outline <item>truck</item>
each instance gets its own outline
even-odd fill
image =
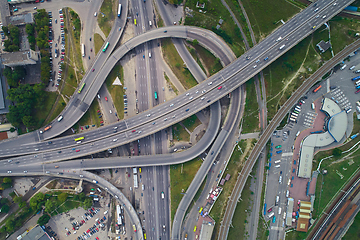
[[[278,50],[282,50],[285,46],[285,44],[284,44],[278,48],[280,49]]]
[[[85,57],[85,45],[83,44],[82,43],[81,50],[82,57]]]
[[[91,181],[96,184],[98,183],[98,181],[94,179]]]
[[[138,182],[137,175],[134,175],[134,188],[138,188]]]

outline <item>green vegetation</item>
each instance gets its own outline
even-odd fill
[[[220,222],[223,217],[227,205],[227,201],[232,192],[237,179],[238,173],[240,173],[243,166],[246,160],[246,158],[250,153],[252,149],[255,144],[255,139],[247,139],[245,140],[241,140],[235,148],[232,154],[224,174],[225,177],[229,173],[231,176],[230,180],[224,184],[222,193],[221,193],[211,211],[210,215],[216,222]],[[215,224],[214,235],[217,236],[219,230],[220,224]]]
[[[358,213],[355,217],[353,222],[350,227],[347,231],[345,235],[345,236],[342,237],[343,240],[347,240],[358,239],[360,235],[360,230],[359,226],[360,222],[360,213]]]
[[[245,227],[247,223],[247,220],[246,220],[252,209],[252,205],[251,204],[253,199],[252,198],[251,194],[253,194],[250,189],[250,185],[252,178],[248,178],[241,194],[241,201],[239,201],[236,207],[232,222],[233,228],[232,226],[229,230],[228,239],[243,239],[247,237],[249,237],[248,232],[245,231]]]
[[[82,75],[84,71],[83,66],[82,59],[80,38],[81,28],[80,18],[79,18],[78,14],[71,9],[68,10],[70,11],[65,11],[64,19],[65,25],[65,26],[69,26],[66,37],[70,37],[71,38],[70,45],[68,50],[67,55],[71,60],[71,64],[74,69],[74,74],[77,76],[72,76],[77,78],[79,83],[82,78]]]
[[[50,221],[50,216],[47,214],[42,215],[40,218],[39,218],[37,223],[41,226],[43,226],[48,223],[49,219]]]
[[[19,83],[26,75],[26,71],[24,67],[22,66],[17,66],[13,68],[13,69],[9,67],[5,67],[3,71],[3,75],[7,78],[8,85],[13,88],[16,88],[19,84]]]
[[[164,77],[168,85],[168,88],[172,90],[176,95],[178,94],[178,90],[170,80],[168,76],[167,76],[165,72],[164,73]]]
[[[246,82],[246,98],[245,109],[242,126],[242,133],[251,133],[259,130],[259,108],[257,100],[257,95],[256,95],[254,79],[253,78]]]
[[[18,27],[10,24],[11,25],[6,26],[2,26],[2,30],[4,31],[5,36],[9,37],[8,38],[8,39],[4,41],[4,50],[7,52],[14,52],[19,51],[20,47],[20,31]]]
[[[114,103],[115,109],[117,110],[118,118],[123,120],[124,116],[124,100],[123,95],[125,95],[124,86],[124,75],[122,66],[118,62],[111,71],[109,75],[107,77],[105,81],[107,88],[110,93],[111,96]],[[121,86],[117,85],[112,85],[117,76],[119,78],[122,85]]]
[[[209,72],[210,76],[216,73],[222,69],[223,68],[221,64],[220,59],[215,57],[212,53],[205,48],[198,44],[192,44],[190,43],[195,49],[196,56],[201,59],[205,66],[204,66]]]
[[[104,0],[101,7],[97,17],[99,26],[102,31],[103,31],[106,37],[108,36],[111,30],[115,16],[116,16],[118,7],[118,1],[112,0]],[[122,10],[125,11],[125,10],[126,9]]]
[[[47,99],[50,101],[46,104],[46,108],[44,108],[44,111],[38,111],[36,115],[40,118],[47,115],[44,113],[49,113],[52,108],[58,95],[55,93],[47,92],[48,96]],[[62,97],[60,97],[57,104],[55,105],[51,115],[45,123],[46,124],[50,123],[50,122],[58,116],[62,111],[65,108],[66,104]],[[44,122],[45,119],[40,119]]]
[[[36,40],[35,37],[35,29],[33,24],[26,24],[26,32],[28,36],[27,36],[30,46],[31,50],[34,50],[35,51]]]
[[[190,0],[185,2],[185,7],[189,7],[192,11],[185,19],[185,25],[197,26],[208,29],[213,31],[224,39],[229,45],[234,52],[237,57],[243,54],[245,49],[241,34],[239,29],[234,22],[226,8],[222,4],[220,0],[209,1],[205,2],[205,6],[202,10],[202,12],[198,12],[196,5],[198,1],[196,0]],[[220,28],[216,29],[220,19],[224,20]]]
[[[98,112],[96,111],[100,110],[99,104],[96,98],[94,100],[91,105],[87,112],[86,112],[78,122],[80,126],[93,125],[100,126],[100,122],[104,119],[98,117]],[[78,129],[77,125],[74,127]]]
[[[194,177],[200,167],[202,163],[199,157],[193,160],[182,164],[174,165],[170,166],[170,175],[171,197],[171,221],[173,221],[174,216],[176,212],[178,206],[183,196]]]
[[[162,49],[164,54],[164,58],[165,60],[172,70],[184,87],[185,89],[189,89],[197,85],[197,82],[188,69],[184,66],[184,62],[183,61],[179,55],[175,47],[171,41],[171,39],[163,39],[162,42]]]
[[[358,38],[359,37],[354,34],[359,33],[360,29],[360,27],[357,20],[355,19],[349,19],[337,16],[336,16],[330,20],[331,36],[331,42],[334,53],[335,55],[339,52],[346,46],[358,39]]]
[[[198,55],[197,54],[195,49],[188,46],[187,48],[194,59],[200,67],[202,70],[202,71],[206,73],[206,71]]]
[[[188,132],[178,123],[172,126],[173,141],[182,141],[189,142],[190,140],[190,136]]]
[[[256,0],[243,0],[242,3],[245,9],[249,19],[252,26],[253,31],[256,37],[258,42],[264,38],[268,35],[276,28],[282,25],[281,20],[286,21],[296,14],[301,11],[301,8],[296,7],[291,3],[287,1],[277,0],[264,0],[260,1]]]
[[[201,124],[200,120],[195,116],[197,115],[193,115],[188,118],[182,121],[182,122],[187,129],[191,132],[193,132],[196,127]]]
[[[96,54],[101,50],[104,43],[104,41],[101,36],[97,33],[95,33],[94,36],[95,54]]]

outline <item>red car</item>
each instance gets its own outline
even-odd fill
[[[81,150],[77,149],[76,152],[79,152]]]
[[[48,40],[49,43],[52,43],[52,40]]]
[[[63,22],[65,21],[61,18],[60,21]]]
[[[108,99],[109,98],[105,97],[105,100],[108,101]]]
[[[272,209],[271,207],[268,211],[269,214],[272,210]]]
[[[360,90],[359,88],[356,92],[355,90],[355,94],[359,93],[360,91]]]
[[[136,132],[136,130],[132,130],[132,132]]]
[[[222,86],[220,86],[219,85],[218,90],[222,89]]]
[[[94,239],[99,240],[99,238],[97,237]]]
[[[83,127],[81,127],[81,130],[83,130]]]
[[[92,53],[92,48],[90,50]]]
[[[97,110],[98,114],[100,111],[101,110]]]
[[[93,68],[92,71],[93,72],[96,70]]]
[[[100,124],[104,122],[102,121],[101,121]]]

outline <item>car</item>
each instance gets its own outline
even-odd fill
[[[155,125],[155,122],[151,123],[154,125]]]
[[[35,10],[38,8],[36,7],[32,8]]]
[[[272,209],[273,208],[268,209],[267,213],[268,212],[269,214],[272,210]]]
[[[209,86],[212,85],[212,82],[209,82],[208,84]]]
[[[178,150],[176,148],[172,151],[176,152]]]
[[[25,170],[24,173],[27,173],[29,171]]]
[[[117,140],[118,139],[113,139],[113,142],[116,142]]]
[[[63,151],[58,151],[58,153],[61,153]]]
[[[13,172],[10,170],[8,170],[7,173],[9,173],[9,174]]]
[[[76,152],[79,152],[81,150],[77,149]]]
[[[255,69],[257,66],[258,65],[254,65],[253,68]]]
[[[205,98],[206,97],[201,97],[201,100],[204,100]]]
[[[189,108],[184,111],[188,112],[189,110]]]
[[[164,121],[167,121],[167,118],[165,118]]]
[[[208,100],[207,103],[208,103],[212,100]]]
[[[136,130],[132,130],[132,132],[136,132]]]
[[[190,94],[191,93],[186,93],[186,96],[189,96]]]
[[[119,32],[121,29],[121,27],[119,27]]]
[[[90,50],[92,53],[92,48]]]
[[[174,106],[174,104],[170,104],[170,107]]]
[[[91,37],[89,39],[91,42]]]
[[[109,110],[110,114],[112,114],[112,110]]]
[[[138,131],[138,135],[139,134],[143,131]]]
[[[325,15],[321,18],[325,19],[326,17],[326,15]]]
[[[267,57],[263,60],[266,61],[268,60],[268,57]]]
[[[104,121],[100,121],[100,125],[102,123],[104,123]]]
[[[164,33],[167,33],[167,30],[165,30]]]
[[[109,98],[105,97],[105,100],[108,101],[108,99]]]
[[[221,90],[222,88],[222,86],[220,86],[216,89]]]
[[[189,99],[190,100],[194,99],[193,98],[192,95]]]
[[[214,151],[212,151],[211,154],[212,156],[214,153]]]
[[[93,72],[96,70],[93,68],[92,71]]]

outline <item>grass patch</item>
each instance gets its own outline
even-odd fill
[[[256,38],[260,40],[264,38],[272,32],[276,28],[282,25],[281,20],[286,21],[296,14],[300,12],[300,8],[295,6],[288,1],[278,0],[261,0],[263,1],[255,0],[243,0],[242,3],[245,9],[249,19],[252,26],[253,31]]]
[[[306,78],[309,74],[303,73],[298,75],[296,78],[292,79],[295,75],[301,66],[305,58],[310,44],[311,36],[303,40],[290,50],[271,64],[270,66],[264,69],[264,75],[266,83],[267,97],[268,120],[271,120],[275,114],[291,95],[302,83]],[[282,91],[278,90],[282,89]]]
[[[173,141],[182,141],[189,142],[190,140],[190,136],[188,132],[178,123],[172,126]]]
[[[70,66],[68,65],[66,78],[64,87],[63,88],[61,93],[66,96],[71,97],[74,93],[76,89],[78,86],[77,79],[76,81],[75,73],[74,69]],[[63,78],[63,75],[62,76]]]
[[[197,85],[197,82],[190,72],[187,68],[184,68],[184,63],[170,39],[163,39],[162,42],[162,48],[164,56],[165,61],[166,61],[172,70],[184,87],[185,89],[189,89]]]
[[[101,50],[104,43],[104,41],[101,36],[97,33],[95,33],[94,36],[95,53],[96,54]]]
[[[96,126],[100,126],[100,121],[102,121],[102,118],[99,118],[97,112],[100,108],[97,99],[94,99],[89,109],[88,110],[79,121],[79,125],[82,126],[88,125],[92,126],[94,123]]]
[[[347,240],[358,239],[360,235],[360,227],[359,229],[360,221],[360,213],[358,213],[355,217],[353,222],[352,224],[346,233],[342,238],[343,240]]]
[[[257,95],[256,95],[254,79],[253,78],[246,82],[246,92],[247,98],[246,96],[245,111],[242,126],[242,133],[250,133],[259,130],[259,114],[258,116],[259,107],[257,101]]]
[[[216,58],[212,53],[205,48],[198,44],[194,45],[190,43],[195,49],[196,50],[196,54],[201,58],[205,66],[208,70],[210,75],[212,75],[216,73],[222,69],[223,68],[221,64],[220,59]]]
[[[66,212],[72,209],[78,208],[80,206],[80,202],[78,201],[67,200],[65,203],[55,210],[59,213]]]
[[[195,60],[202,70],[202,71],[206,73],[206,71],[198,55],[197,54],[195,49],[189,46],[187,46],[187,48],[192,56]]]
[[[185,2],[185,7],[189,8],[194,11],[190,13],[193,16],[187,16],[185,19],[185,25],[196,26],[208,29],[213,31],[224,39],[229,45],[237,57],[241,55],[245,52],[245,48],[239,28],[237,26],[231,17],[230,14],[220,1],[222,0],[215,0],[206,2],[205,7],[202,13],[198,12],[198,8],[196,6],[197,0],[189,0]],[[219,23],[218,23],[221,18],[223,21],[219,30],[215,28]]]
[[[201,124],[200,120],[195,116],[197,115],[193,115],[188,118],[182,121],[182,122],[187,129],[191,132],[193,132],[196,127]]]
[[[101,7],[97,17],[98,23],[100,28],[104,33],[106,37],[108,36],[111,30],[113,23],[114,20],[117,13],[118,6],[118,1],[114,0],[104,0]]]
[[[111,71],[107,78],[106,79],[105,83],[114,103],[115,108],[117,112],[119,120],[124,118],[124,100],[123,95],[125,95],[125,92],[123,88],[124,84],[123,73],[123,69],[119,62],[117,63]],[[116,85],[112,85],[117,76],[120,80],[122,85],[120,86]]]
[[[194,177],[196,173],[200,167],[202,163],[203,162],[199,159],[201,158],[197,158],[193,160],[185,163],[176,165],[172,165],[170,168],[171,196],[171,221],[173,221],[173,219],[179,204],[183,196]]]
[[[227,201],[232,192],[237,179],[238,173],[240,173],[243,165],[244,165],[246,157],[250,154],[251,150],[255,144],[256,141],[253,139],[248,139],[244,140],[240,140],[238,144],[235,148],[232,154],[226,169],[223,176],[230,174],[231,176],[230,180],[225,183],[223,187],[223,191],[222,192],[216,201],[211,211],[210,215],[216,222],[220,223],[223,217],[227,205]],[[219,230],[220,224],[216,224],[215,227],[213,236],[217,236]]]
[[[55,102],[58,95],[57,92],[48,92],[44,91],[43,93],[45,96],[45,101],[41,102],[41,106],[39,103],[38,105],[35,109],[35,113],[34,118],[35,116],[35,122],[37,122],[38,123],[37,128],[39,128],[42,126],[46,125],[48,123],[45,123],[46,118],[50,113],[53,107]],[[53,119],[55,118],[50,118]]]
[[[246,220],[251,211],[251,205],[252,199],[251,194],[253,194],[253,192],[248,188],[250,188],[251,180],[253,178],[248,178],[241,194],[241,198],[242,200],[237,204],[234,215],[232,219],[232,223],[233,227],[229,228],[228,239],[243,239],[247,237],[248,237],[248,234],[245,230],[245,225],[247,224],[247,220]]]
[[[346,46],[358,39],[359,38],[354,35],[360,31],[360,26],[358,22],[358,20],[352,19],[343,18],[338,16],[336,16],[329,21],[330,25],[331,33],[331,41],[334,54],[336,54],[339,52]]]

